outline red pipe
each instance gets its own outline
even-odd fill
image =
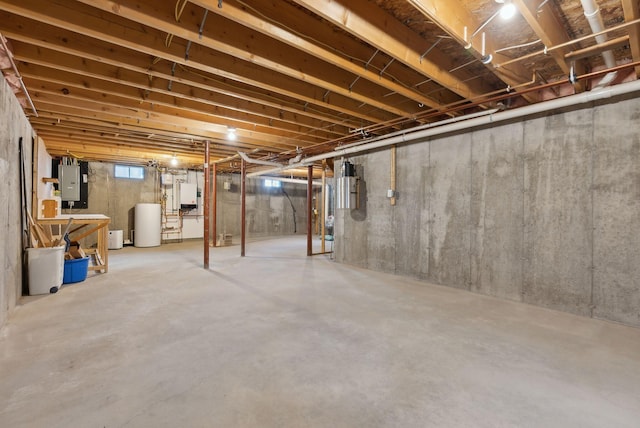
[[[209,196],[210,179],[209,175],[210,155],[210,141],[205,139],[204,179],[204,235],[203,239],[204,243],[204,269],[209,269],[209,242],[210,238],[209,221],[209,202],[210,194]]]
[[[241,161],[241,256],[244,257],[245,255],[246,229],[246,162],[243,158]]]
[[[212,218],[211,223],[212,231],[211,233],[213,237],[213,247],[216,247],[217,229],[217,164],[213,162],[212,167]]]
[[[307,256],[312,256],[312,193],[313,167],[314,166],[310,165],[308,167],[307,199]]]

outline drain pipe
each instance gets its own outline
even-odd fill
[[[447,125],[418,131],[407,130],[404,134],[374,142],[309,157],[299,164],[289,165],[261,171],[252,172],[246,177],[254,177],[266,174],[279,172],[284,170],[303,167],[315,162],[330,158],[353,155],[362,152],[374,150],[393,145],[413,142],[444,134],[451,133],[520,118],[613,97],[640,91],[640,79],[604,88],[597,89],[522,107]]]
[[[584,10],[584,14],[589,23],[591,29],[593,33],[600,33],[604,31],[604,22],[598,6],[594,0],[581,0],[581,3]],[[607,68],[613,68],[617,65],[612,51],[610,50],[602,53],[603,60]],[[618,72],[612,72],[604,76],[597,86],[598,87],[603,87],[609,85],[615,78]],[[608,35],[603,33],[595,37],[596,42],[599,44],[605,43],[608,39]]]
[[[280,167],[282,165],[276,162],[266,161],[263,160],[250,158],[246,153],[242,152],[238,152],[238,154],[244,161],[248,163],[255,164],[270,166],[276,166]]]

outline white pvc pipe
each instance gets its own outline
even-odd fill
[[[492,109],[469,114],[468,115],[455,117],[436,122],[416,126],[410,130],[412,132],[424,129],[437,127],[452,123],[458,122],[492,114],[499,111],[501,109]],[[408,130],[402,130],[400,131],[396,131],[383,136],[373,138],[369,140],[361,141],[342,146],[333,150],[339,150],[364,144],[388,138],[397,135],[406,134]]]
[[[595,0],[581,0],[581,3],[584,10],[584,14],[588,21],[591,29],[593,33],[601,33],[604,29],[604,22],[598,6],[595,2]],[[615,58],[611,50],[602,53],[605,64],[607,68],[614,68],[616,64]],[[600,34],[595,37],[598,44],[605,43],[608,39],[607,34]]]
[[[401,135],[370,143],[317,155],[307,158],[302,163],[250,173],[246,177],[255,177],[265,174],[274,173],[289,169],[303,167],[317,161],[369,151],[396,144],[406,143],[424,139],[435,136],[469,129],[528,116],[559,109],[640,91],[640,80],[637,80],[609,87],[555,99],[502,112],[434,128],[417,131],[407,130],[407,132]]]
[[[258,159],[253,159],[249,157],[246,153],[242,152],[238,152],[239,156],[248,163],[255,164],[270,166],[280,166],[281,164],[274,162],[266,161]]]
[[[296,184],[303,185],[307,186],[308,182],[306,179],[302,179],[288,178],[277,176],[261,176],[262,179],[267,179],[276,180],[282,182]],[[315,180],[313,182],[312,180],[312,185],[316,186],[320,186],[323,184],[319,181]]]

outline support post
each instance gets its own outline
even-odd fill
[[[243,158],[241,161],[241,256],[244,257],[245,255],[246,231],[246,162]]]
[[[326,170],[323,165],[322,176],[322,200],[321,204],[322,210],[321,217],[320,222],[321,220],[321,253],[325,253],[325,242],[326,230],[325,231],[326,222]]]
[[[313,185],[312,183],[313,179],[313,166],[309,164],[308,169],[307,196],[307,256],[312,256],[312,213]]]
[[[211,226],[212,230],[211,234],[213,238],[213,247],[217,246],[216,241],[217,243],[217,164],[213,162],[212,167],[212,206],[211,211],[212,215]]]
[[[206,139],[205,144],[204,166],[203,170],[204,174],[204,192],[203,190],[204,198],[204,235],[203,239],[204,243],[204,269],[209,269],[209,243],[210,239],[209,218],[209,206],[210,192],[209,188],[210,184],[209,166],[210,162],[210,141]]]

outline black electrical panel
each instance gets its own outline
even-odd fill
[[[80,170],[80,201],[73,201],[73,207],[70,207],[68,201],[62,201],[62,209],[88,209],[88,177],[89,167],[88,162],[83,162],[79,161],[78,163]],[[58,178],[58,166],[60,163],[60,159],[52,159],[52,178]]]

